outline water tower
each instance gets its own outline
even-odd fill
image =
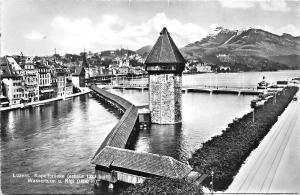
[[[152,123],[163,124],[171,124],[180,123],[182,120],[182,91],[182,73],[184,69],[185,65],[185,60],[175,44],[166,28],[163,28],[158,39],[152,49],[147,58],[145,62],[146,67],[149,77],[149,104],[151,115],[151,119]]]

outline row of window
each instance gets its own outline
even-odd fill
[[[44,69],[39,69],[39,72],[44,72],[49,73],[51,71],[49,69],[43,68]]]
[[[14,99],[18,99],[22,98],[23,94],[17,94],[13,95],[13,97]]]
[[[22,92],[23,91],[22,88],[16,88],[18,89],[14,89],[15,94],[17,92]]]
[[[33,77],[27,77],[25,80],[28,82],[33,82],[37,80],[37,78]]]
[[[49,85],[50,83],[50,81],[46,79],[41,79],[40,81],[40,85]]]
[[[40,76],[39,74],[40,78],[50,78],[50,74],[40,74]]]

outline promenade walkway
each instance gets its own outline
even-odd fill
[[[231,184],[226,192],[231,193],[294,193],[296,194],[300,192],[300,148],[300,102],[296,101],[292,101],[284,112],[260,144],[257,149],[254,150],[248,158]],[[300,96],[299,90],[296,96]]]

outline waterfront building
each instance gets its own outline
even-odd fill
[[[67,94],[65,94],[67,79],[66,76],[67,76],[66,72],[62,69],[56,69],[56,73],[57,87],[57,96],[59,97],[63,97]]]
[[[148,72],[145,72],[144,68],[140,66],[135,66],[137,67],[132,67],[132,73],[135,75],[139,75],[147,73]]]
[[[166,28],[163,28],[158,39],[152,49],[147,58],[145,62],[146,66],[146,70],[149,75],[149,103],[151,114],[151,120],[153,123],[164,124],[171,124],[180,123],[182,119],[182,97],[181,93],[182,87],[182,73],[185,67],[185,60],[175,44]]]
[[[66,79],[65,90],[65,95],[68,96],[72,94],[73,94],[73,85],[72,80],[67,77]]]
[[[39,98],[38,78],[38,70],[36,67],[33,63],[25,63],[23,72],[24,88],[24,100],[29,102],[38,100]]]
[[[75,73],[72,74],[72,82],[74,86],[78,88],[83,87],[85,87],[85,76],[86,76],[84,67],[80,66],[77,66],[75,69]]]
[[[113,75],[117,75],[119,72],[119,66],[116,64],[110,64],[109,67],[109,74]]]
[[[1,74],[3,96],[6,96],[9,101],[10,106],[11,105],[20,104],[22,100],[24,91],[23,88],[22,76],[17,73],[21,70],[15,69],[14,70],[15,66],[13,68],[12,65],[8,60],[7,57],[3,57],[5,58],[1,58],[0,64]]]
[[[212,66],[207,65],[204,63],[198,63],[196,67],[197,68],[197,72],[212,72],[211,67]]]
[[[120,75],[126,75],[132,72],[131,71],[131,70],[129,66],[121,66],[123,67],[119,67],[118,72]]]
[[[38,66],[37,64],[38,70],[38,77],[39,95],[39,99],[42,100],[52,98],[56,96],[55,91],[57,86],[56,86],[54,82],[52,85],[51,70],[51,69],[45,65],[39,64]]]

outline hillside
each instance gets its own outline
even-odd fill
[[[293,55],[279,56],[274,56],[270,57],[271,60],[277,62],[281,63],[282,64],[290,65],[294,67],[299,67],[300,59],[300,55],[292,54]]]
[[[137,50],[136,49],[136,53],[143,57],[144,58],[146,58],[148,54],[151,50],[153,46],[152,45],[149,45],[145,46]]]
[[[300,63],[299,59],[300,51],[300,37],[295,37],[289,34],[277,35],[271,33],[260,29],[256,29],[252,28],[240,31],[236,30],[223,29],[222,27],[218,27],[214,32],[201,40],[187,45],[180,50],[187,59],[191,59],[200,58],[209,63],[223,63],[231,65],[238,64],[242,67],[247,67],[256,70],[263,70],[257,66],[263,66],[268,70],[282,68],[286,69],[289,68],[300,68]]]

